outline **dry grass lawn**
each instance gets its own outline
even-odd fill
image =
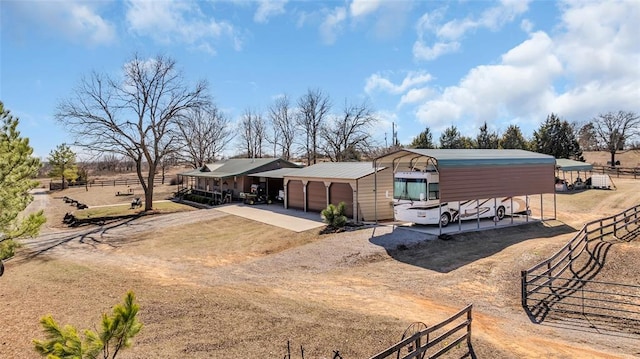
[[[433,325],[469,303],[474,303],[473,344],[478,358],[629,358],[640,355],[638,336],[623,332],[597,332],[583,328],[531,323],[519,304],[519,272],[551,254],[570,239],[573,231],[589,220],[619,212],[640,202],[640,181],[616,180],[617,191],[592,190],[556,196],[558,220],[460,235],[451,241],[426,240],[408,248],[384,247],[385,241],[419,234],[386,227],[320,236],[317,230],[299,233],[210,210],[192,210],[169,214],[160,214],[99,227],[67,229],[59,221],[70,208],[60,198],[65,195],[85,202],[91,207],[122,202],[113,188],[70,189],[36,198],[46,204],[49,221],[40,238],[27,241],[17,256],[7,262],[4,276],[0,280],[0,319],[0,358],[37,358],[30,340],[44,337],[37,320],[50,312],[59,322],[83,328],[94,328],[103,312],[110,310],[130,288],[136,293],[141,307],[140,319],[144,327],[131,348],[120,353],[119,358],[283,358],[288,340],[292,342],[292,358],[300,358],[300,346],[304,346],[304,358],[331,358],[335,349],[345,358],[367,358],[399,340],[406,327],[416,320]],[[613,246],[607,258],[607,265],[630,269],[637,265],[640,245],[633,242]],[[637,270],[602,270],[608,280],[640,281]],[[158,199],[165,199],[175,188],[158,188]]]

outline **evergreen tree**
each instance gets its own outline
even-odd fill
[[[500,140],[500,148],[507,149],[520,149],[527,150],[529,147],[528,141],[524,137],[521,132],[520,128],[516,125],[509,125],[507,129],[503,135]]]
[[[81,359],[108,358],[113,359],[123,349],[131,346],[133,337],[138,334],[142,327],[136,317],[140,306],[135,301],[135,294],[129,290],[124,299],[124,303],[114,306],[112,315],[103,314],[99,333],[89,330],[84,330],[84,338],[79,334],[77,329],[71,325],[59,326],[51,315],[43,317],[40,322],[47,336],[47,340],[33,340],[35,351],[49,359],[62,359],[66,358]]]
[[[52,168],[49,176],[53,178],[61,178],[62,182],[62,189],[65,189],[65,180],[75,180],[78,176],[78,171],[76,163],[76,154],[65,144],[61,144],[51,151],[48,160]]]
[[[472,139],[467,137],[463,137],[456,127],[453,125],[443,132],[440,137],[440,148],[447,149],[460,149],[471,148],[475,147]]]
[[[488,126],[486,122],[484,122],[483,126],[480,127],[480,132],[476,138],[476,142],[477,148],[482,149],[497,149],[499,142],[497,133],[488,131]]]
[[[9,111],[4,109],[4,105],[0,101],[0,123],[1,127],[0,135],[0,259],[12,256],[16,244],[13,239],[25,236],[35,236],[39,231],[40,226],[46,221],[42,211],[30,215],[22,219],[18,218],[19,213],[23,211],[34,198],[28,191],[38,186],[38,182],[33,179],[37,174],[41,164],[39,160],[32,156],[34,150],[30,147],[28,138],[22,138],[17,130],[19,120],[11,115]]]
[[[540,127],[534,134],[533,143],[536,152],[547,154],[559,158],[565,158],[577,160],[584,160],[578,141],[576,140],[572,126],[566,121],[560,120],[559,117],[552,113]]]
[[[415,137],[409,146],[409,148],[420,149],[431,149],[435,148],[433,141],[433,136],[429,128],[427,126],[426,129],[419,134],[419,135]]]

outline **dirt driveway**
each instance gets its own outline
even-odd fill
[[[295,348],[304,347],[305,358],[327,358],[337,349],[346,358],[366,358],[400,339],[403,330],[414,321],[435,324],[469,303],[474,303],[473,344],[479,358],[517,358],[634,357],[640,355],[637,336],[571,326],[561,322],[532,324],[519,305],[519,270],[540,261],[565,243],[583,218],[590,218],[595,207],[602,213],[615,210],[620,198],[636,203],[640,197],[638,183],[616,184],[625,192],[596,193],[597,205],[587,209],[592,197],[559,197],[559,220],[460,236],[452,241],[431,240],[425,235],[395,227],[370,228],[320,237],[315,229],[298,233],[231,215],[213,209],[146,217],[101,227],[67,230],[53,224],[39,238],[27,241],[17,257],[7,262],[6,274],[0,280],[0,315],[6,324],[0,328],[0,358],[36,358],[29,340],[43,337],[37,319],[50,312],[61,322],[84,328],[93,327],[102,313],[118,302],[127,289],[135,290],[141,305],[140,320],[146,325],[132,348],[121,353],[122,358],[282,358],[289,340]],[[611,260],[633,260],[626,255],[640,253],[636,245],[630,245],[621,253],[611,252]],[[61,202],[52,197],[50,207]]]

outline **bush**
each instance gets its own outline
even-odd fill
[[[1,242],[0,243],[0,259],[6,259],[12,257],[15,253],[15,249],[19,247],[20,245],[19,243],[13,240],[5,240]]]
[[[347,218],[345,214],[345,202],[340,202],[337,206],[330,204],[321,213],[322,218],[325,223],[329,226],[335,228],[343,228],[347,222]]]

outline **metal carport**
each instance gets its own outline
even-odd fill
[[[373,163],[374,167],[391,167],[393,172],[419,170],[432,165],[439,174],[440,202],[472,200],[500,197],[526,196],[533,195],[540,195],[540,219],[545,221],[542,199],[542,194],[549,193],[554,193],[554,211],[553,218],[546,219],[555,219],[555,189],[554,185],[555,163],[555,157],[523,150],[499,149],[401,149],[376,158]]]

